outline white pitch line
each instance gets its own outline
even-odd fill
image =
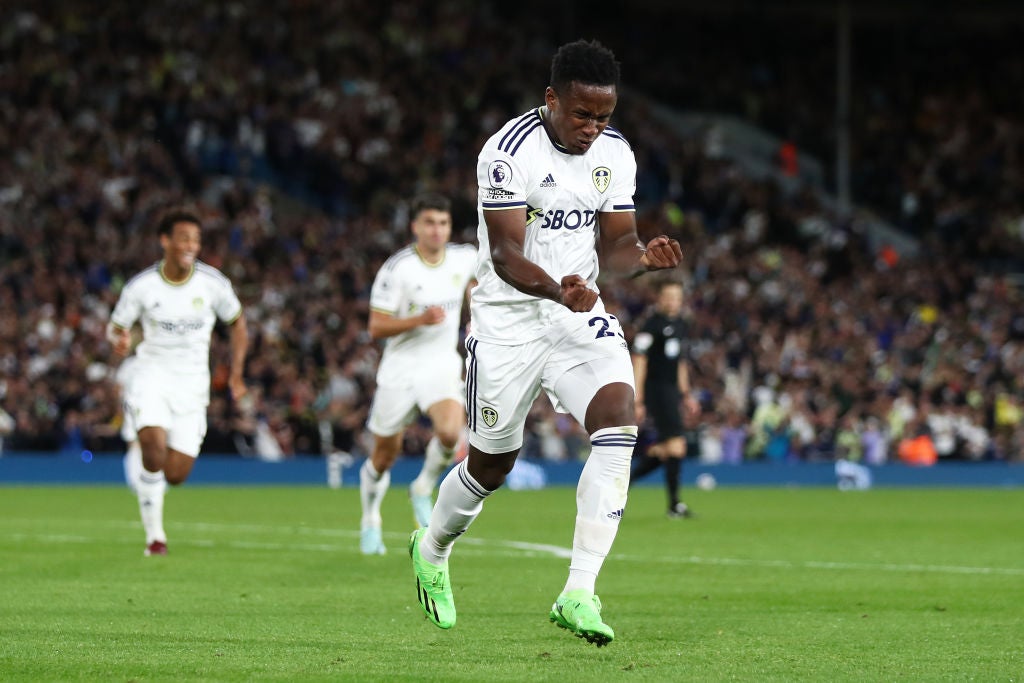
[[[919,572],[970,575],[1024,576],[1024,568],[884,563],[869,563],[808,560],[804,561],[692,556],[649,556],[612,554],[613,560],[635,562],[658,562],[674,564],[777,568],[782,569],[813,569],[843,571]],[[240,532],[293,535],[350,539],[359,536],[358,530],[330,529],[300,526],[181,522],[167,525],[173,530],[181,529],[202,532]],[[508,555],[548,556],[564,559],[571,558],[571,549],[555,545],[498,539],[471,538],[460,538],[460,547],[475,546],[472,551],[500,548]],[[206,539],[182,539],[175,537],[176,544],[210,547],[222,544],[229,547],[245,549],[282,550],[291,549],[330,552],[349,549],[345,546],[323,543],[285,543],[250,541],[214,541]],[[90,543],[98,540],[93,536],[62,534],[34,534],[19,532],[5,535],[17,541],[33,540],[51,543]],[[82,520],[87,526],[126,529],[139,529],[139,522],[118,521],[90,522]],[[384,537],[405,541],[406,534],[397,532],[385,532]],[[9,518],[3,524],[16,521]]]
[[[684,557],[655,557],[632,555],[615,555],[614,559],[632,561],[653,561],[676,564],[731,566],[750,566],[789,569],[860,570],[896,572],[921,572],[980,575],[1024,576],[1024,568],[988,567],[944,565],[842,562],[830,561],[805,561],[767,560],[736,558],[714,558],[694,556]]]
[[[567,559],[571,558],[571,549],[569,548],[547,544],[539,544],[527,542],[502,540],[494,540],[470,538],[462,538],[460,543],[482,546],[500,545],[504,547],[523,551],[530,554],[546,554],[561,558]]]

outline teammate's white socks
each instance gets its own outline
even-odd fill
[[[591,452],[583,469],[577,488],[577,513],[569,575],[564,591],[583,588],[594,592],[596,578],[613,544],[625,506],[627,498],[631,457],[636,443],[638,428],[633,425],[598,430],[591,435]]]
[[[465,532],[481,511],[484,499],[491,494],[472,477],[467,468],[467,460],[463,460],[449,472],[440,485],[430,521],[420,545],[420,552],[425,560],[434,564],[442,564],[450,554],[452,544],[461,534]]]
[[[371,461],[368,457],[360,469],[360,493],[362,512],[361,529],[381,527],[381,516],[380,512],[382,500],[390,485],[390,470],[380,474],[374,467]]]
[[[451,463],[454,458],[456,447],[449,448],[445,447],[435,434],[427,445],[423,467],[419,474],[410,486],[410,492],[417,496],[428,496],[432,494],[439,476]]]
[[[136,480],[135,489],[138,498],[140,514],[146,537],[147,546],[155,541],[160,541],[166,543],[167,539],[163,524],[164,498],[167,487],[167,483],[163,472],[150,472],[143,467]]]

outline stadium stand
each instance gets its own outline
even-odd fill
[[[158,257],[153,225],[158,211],[179,201],[196,204],[207,225],[202,258],[231,275],[248,310],[253,344],[246,374],[256,390],[252,407],[231,405],[223,392],[226,341],[214,339],[214,391],[205,450],[254,456],[269,437],[283,456],[364,449],[362,429],[379,351],[365,332],[369,283],[385,257],[407,239],[405,197],[428,187],[453,197],[457,240],[475,236],[475,156],[486,130],[541,99],[533,88],[560,36],[556,27],[514,32],[515,10],[487,2],[222,3],[153,1],[142,6],[125,2],[14,3],[0,35],[0,269],[0,406],[14,421],[2,444],[10,451],[118,451],[118,404],[103,328],[123,279]],[[689,307],[695,330],[694,377],[707,417],[692,439],[706,458],[723,457],[739,439],[741,460],[820,461],[843,457],[881,463],[913,450],[900,443],[930,439],[939,460],[1020,460],[1024,451],[1024,308],[1012,274],[1024,255],[1022,139],[1020,28],[1014,24],[955,26],[934,15],[886,34],[884,22],[857,28],[854,196],[864,207],[906,230],[923,247],[915,258],[872,245],[858,216],[839,216],[812,191],[749,175],[717,146],[712,129],[682,134],[650,114],[646,97],[680,108],[735,114],[830,164],[834,94],[819,89],[832,78],[827,17],[704,15],[683,4],[676,22],[648,20],[660,3],[639,3],[631,29],[618,33],[566,2],[565,22],[615,48],[637,94],[624,96],[615,120],[638,152],[638,219],[644,237],[669,228],[683,241],[688,264]],[[584,457],[580,428],[537,404],[525,453],[557,460]],[[629,332],[651,297],[641,281],[604,292]],[[652,60],[645,47],[657,42],[678,47],[673,59]],[[417,453],[423,434],[411,429],[406,451]]]

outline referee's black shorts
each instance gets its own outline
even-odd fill
[[[684,435],[684,427],[681,415],[681,407],[682,395],[676,386],[647,386],[645,390],[645,405],[647,418],[653,423],[659,442],[675,437],[680,437]]]

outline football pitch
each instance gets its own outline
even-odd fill
[[[0,487],[0,679],[7,681],[279,680],[284,681],[894,681],[1021,681],[1024,677],[1024,491],[991,489],[885,489],[844,493],[829,489],[743,488],[686,492],[697,519],[671,521],[664,516],[664,493],[658,485],[634,489],[613,551],[597,584],[606,620],[616,631],[616,641],[600,650],[549,623],[547,613],[566,577],[575,503],[572,488],[497,492],[455,550],[450,565],[458,615],[456,628],[443,632],[425,620],[416,602],[406,540],[413,521],[404,489],[395,486],[384,504],[386,556],[364,557],[358,553],[359,492],[352,488],[188,486],[168,492],[166,511],[170,555],[145,559],[135,498],[120,487]]]

